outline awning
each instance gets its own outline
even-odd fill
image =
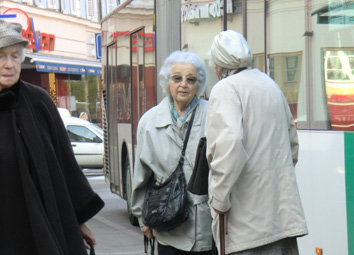
[[[101,75],[101,63],[99,62],[64,58],[40,55],[27,53],[25,57],[31,58],[30,62],[34,62],[37,71],[40,72],[66,73],[71,74],[76,74],[97,75]]]

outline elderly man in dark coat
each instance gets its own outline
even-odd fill
[[[104,202],[91,188],[76,161],[66,131],[56,107],[47,92],[37,86],[32,85],[19,79],[21,64],[25,56],[25,49],[28,43],[21,35],[21,25],[0,20],[0,189],[0,255],[82,255],[87,254],[86,248],[96,243],[94,236],[84,223],[93,216],[104,206]]]

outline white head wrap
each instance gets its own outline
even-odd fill
[[[247,42],[241,33],[231,30],[226,30],[228,31],[223,31],[214,37],[214,40],[211,47],[211,56],[216,65],[226,69],[237,69],[251,66],[252,62],[252,54],[249,47]]]

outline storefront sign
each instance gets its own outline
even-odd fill
[[[55,35],[47,33],[41,33],[41,31],[37,30],[35,30],[34,22],[33,18],[30,18],[27,14],[27,13],[20,9],[16,8],[9,8],[11,9],[7,9],[4,13],[5,14],[9,12],[19,12],[25,16],[25,20],[27,21],[27,27],[26,29],[22,29],[22,36],[26,39],[30,41],[28,48],[33,49],[33,52],[38,52],[41,50],[55,51]]]
[[[76,74],[97,75],[101,75],[101,67],[97,67],[81,65],[73,65],[61,63],[50,63],[46,62],[36,61],[36,70],[39,72],[44,72],[63,73]]]
[[[217,0],[215,1],[211,1],[211,3],[206,3],[186,4],[182,6],[182,22],[190,21],[194,20],[207,19],[221,17],[223,14],[223,1],[221,0]],[[228,0],[227,1],[227,13],[232,13],[233,8],[232,5],[232,1]]]

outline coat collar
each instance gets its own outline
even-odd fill
[[[7,110],[12,109],[15,105],[17,101],[19,96],[20,86],[20,81],[19,81],[9,88],[3,89],[0,93],[0,111],[3,110]]]
[[[157,108],[156,120],[155,125],[156,128],[162,128],[170,125],[173,123],[171,113],[170,105],[169,101],[168,96],[161,101]],[[199,106],[199,104],[196,109],[196,114],[194,120],[193,125],[201,125],[201,112],[198,110]]]

